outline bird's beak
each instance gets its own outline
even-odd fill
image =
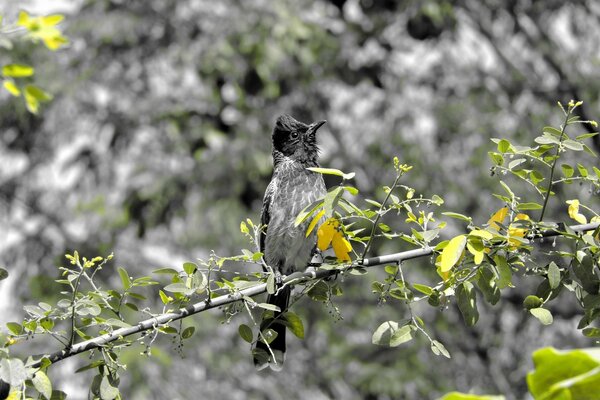
[[[309,127],[309,131],[314,132],[315,132],[323,125],[327,122],[326,120],[322,120],[322,121],[315,122],[310,125]]]

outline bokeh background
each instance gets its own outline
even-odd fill
[[[595,1],[459,0],[455,1],[331,0],[248,1],[168,0],[1,0],[4,20],[14,20],[20,8],[34,14],[60,12],[67,16],[62,26],[71,44],[54,54],[38,46],[23,44],[13,50],[11,60],[35,64],[38,83],[56,96],[37,116],[29,114],[21,100],[0,93],[0,262],[11,274],[0,286],[0,324],[23,318],[22,304],[56,299],[57,266],[65,264],[64,253],[75,249],[88,256],[116,254],[111,268],[122,265],[135,277],[159,267],[180,267],[182,261],[206,258],[212,249],[220,255],[234,255],[249,245],[238,230],[241,219],[259,219],[263,193],[271,175],[270,134],[276,116],[286,112],[305,122],[328,119],[319,133],[322,165],[356,172],[356,185],[364,197],[381,198],[381,186],[393,180],[392,156],[415,167],[404,182],[426,195],[441,194],[447,209],[470,215],[481,224],[501,205],[489,195],[498,188],[496,177],[490,177],[487,152],[495,149],[490,137],[506,137],[529,144],[543,126],[561,121],[555,101],[584,100],[583,119],[599,118],[600,4]],[[563,348],[594,345],[575,329],[580,315],[567,297],[555,303],[555,324],[546,328],[523,312],[522,301],[530,287],[508,290],[495,308],[480,303],[481,319],[475,328],[466,328],[454,306],[441,310],[419,304],[415,309],[431,331],[451,352],[452,360],[433,356],[426,340],[418,339],[392,350],[371,345],[371,334],[382,321],[406,319],[408,310],[397,302],[380,306],[369,285],[381,272],[373,271],[363,277],[343,277],[344,295],[335,301],[340,313],[304,298],[293,310],[305,319],[306,340],[290,339],[288,360],[282,373],[257,373],[252,366],[249,347],[236,333],[245,316],[236,316],[229,325],[218,310],[187,319],[184,325],[196,327],[196,334],[179,349],[167,336],[156,342],[151,358],[140,357],[141,347],[125,350],[126,371],[120,387],[126,399],[278,399],[283,398],[430,399],[452,390],[505,394],[510,399],[526,398],[525,373],[531,369],[530,352],[548,344]],[[56,386],[75,399],[86,399],[92,372],[72,375],[87,359],[83,355],[50,372]],[[405,264],[407,280],[431,284],[437,279],[430,258]],[[574,187],[555,202],[552,212],[565,214],[564,200],[575,194],[584,202],[592,196],[585,187]],[[375,243],[373,255],[408,249],[406,242]],[[105,287],[119,285],[115,272],[108,267],[101,278]],[[451,222],[446,236],[465,228]],[[402,231],[404,217],[388,223]],[[45,351],[56,350],[56,343],[44,343]],[[11,350],[27,354],[27,346]],[[591,146],[599,153],[600,140]]]

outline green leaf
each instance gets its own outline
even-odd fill
[[[534,202],[527,202],[525,203],[521,203],[517,205],[517,210],[521,211],[528,210],[537,210],[543,208],[542,205],[539,204]]]
[[[327,175],[332,175],[339,176],[346,180],[352,179],[355,175],[354,171],[350,173],[345,173],[340,170],[331,168],[311,167],[309,167],[305,169],[307,169],[314,172]]]
[[[323,201],[323,208],[325,211],[325,217],[327,218],[331,217],[336,206],[343,193],[343,187],[338,186],[328,192]]]
[[[466,281],[459,285],[456,292],[458,306],[460,311],[467,326],[471,326],[475,325],[478,320],[479,316],[477,308],[476,297],[476,293],[473,286],[470,282]]]
[[[186,262],[183,264],[183,268],[187,275],[192,275],[198,268],[196,264],[191,262]]]
[[[40,88],[34,85],[26,85],[24,95],[27,107],[30,112],[36,114],[39,108],[39,103],[49,101],[52,99],[52,96],[44,91]]]
[[[531,309],[541,307],[543,304],[543,299],[537,296],[533,295],[529,295],[523,300],[523,305],[526,309],[531,310]]]
[[[442,215],[461,220],[468,222],[472,222],[472,218],[459,213],[451,212],[442,212]]]
[[[543,132],[551,135],[557,137],[555,138],[559,138],[561,137],[563,133],[558,129],[551,126],[547,126],[543,128]]]
[[[436,355],[442,355],[447,358],[451,358],[451,355],[442,343],[434,339],[431,343],[431,351]]]
[[[600,391],[600,349],[596,348],[561,351],[549,347],[538,350],[533,353],[533,359],[535,370],[529,373],[527,377],[527,383],[530,392],[535,399],[557,400],[562,399],[594,399]]]
[[[549,284],[551,289],[555,289],[559,286],[561,278],[560,270],[556,263],[553,261],[549,263],[547,275]]]
[[[108,376],[104,376],[102,379],[100,386],[100,395],[102,400],[112,400],[118,397],[119,396],[119,392],[118,388],[114,387],[111,383]]]
[[[503,289],[507,287],[512,287],[512,269],[508,264],[505,257],[497,254],[494,258],[494,263],[498,271],[499,278],[497,282],[499,289]]]
[[[245,341],[249,343],[252,343],[254,339],[252,330],[249,326],[245,324],[241,324],[238,329],[238,332],[241,338]]]
[[[2,75],[6,77],[19,78],[24,77],[28,77],[33,75],[35,71],[34,68],[28,65],[18,64],[10,64],[2,67]]]
[[[36,390],[41,394],[47,399],[50,399],[52,395],[52,385],[50,380],[47,376],[43,371],[39,370],[35,374],[32,379],[32,382]]]
[[[577,166],[577,168],[579,172],[582,177],[588,177],[589,173],[587,169],[583,165],[578,163]]]
[[[267,329],[262,332],[264,338],[268,344],[272,343],[278,335],[278,334],[275,330],[271,329]],[[261,341],[264,341],[262,337],[261,336]]]
[[[357,195],[359,192],[360,191],[356,188],[351,186],[344,186],[343,189],[352,195]]]
[[[507,140],[505,139],[501,139],[497,144],[497,148],[500,153],[504,153],[508,152],[511,147],[511,143]]]
[[[161,268],[153,271],[152,272],[152,273],[157,274],[161,274],[178,275],[179,273],[178,271],[172,268]]]
[[[0,361],[0,380],[1,380],[15,387],[19,387],[27,378],[27,373],[23,362],[19,359],[9,359],[5,358]]]
[[[305,336],[303,323],[300,317],[296,314],[292,312],[287,312],[283,314],[284,321],[285,324],[288,328],[294,335],[300,339],[304,339]]]
[[[163,290],[159,290],[159,295],[161,299],[161,300],[165,305],[171,302],[173,299],[166,295]]]
[[[564,147],[565,147],[574,151],[582,151],[584,148],[583,144],[580,143],[570,139],[566,139],[568,140],[564,140],[563,143]]]
[[[432,294],[433,293],[433,289],[430,287],[429,286],[416,283],[415,283],[411,285],[414,289],[428,296]]]
[[[562,164],[561,167],[563,174],[566,177],[564,178],[569,178],[573,176],[574,172],[574,171],[573,167],[567,164]]]
[[[294,225],[298,226],[308,219],[315,211],[317,211],[323,203],[323,200],[318,200],[303,209],[298,215],[295,220]]]
[[[307,293],[307,294],[312,300],[320,302],[326,302],[329,298],[329,287],[326,283],[322,281],[318,281],[317,283],[312,286]]]
[[[268,310],[278,312],[282,311],[279,307],[273,304],[267,303],[258,303],[255,305],[266,310]]]
[[[398,323],[394,321],[386,321],[377,328],[373,334],[372,339],[372,343],[378,345],[391,347],[395,347],[412,339],[412,329],[410,325],[405,325],[400,327]]]
[[[118,272],[122,282],[122,284],[125,290],[128,290],[132,285],[131,280],[127,272],[123,267],[118,267]]]
[[[276,291],[275,279],[275,275],[274,273],[270,273],[267,278],[266,283],[266,287],[268,295],[269,294],[274,294]]]
[[[590,327],[589,327],[582,330],[582,334],[587,337],[593,338],[597,338],[600,337],[600,328]]]
[[[19,324],[15,322],[9,322],[5,324],[9,330],[12,334],[17,335],[21,334],[23,331],[23,327]]]
[[[195,329],[195,327],[191,326],[184,329],[181,334],[181,338],[183,339],[187,339],[194,335]]]
[[[531,314],[535,317],[544,325],[548,325],[552,324],[553,320],[552,314],[546,309],[540,307],[538,308],[533,308],[529,310]]]
[[[576,136],[577,141],[578,140],[581,140],[593,137],[599,134],[597,133],[599,132],[595,132],[591,133],[583,134]]]
[[[494,152],[488,152],[488,153],[494,164],[499,166],[503,165],[504,161],[504,156],[503,158],[502,154]]]

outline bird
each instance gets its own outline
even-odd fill
[[[309,167],[319,167],[318,160],[319,150],[316,137],[317,130],[327,121],[319,121],[309,124],[303,123],[284,113],[277,118],[272,134],[273,175],[264,195],[261,217],[262,230],[259,240],[259,246],[265,262],[279,276],[306,269],[316,251],[316,235],[314,231],[306,237],[307,222],[295,226],[295,219],[303,209],[326,195],[326,188],[322,175],[307,169]],[[286,327],[283,315],[289,306],[291,287],[278,285],[275,293],[268,295],[267,302],[278,307],[280,311],[265,314],[261,323],[261,332],[268,328],[272,329],[278,334],[269,345],[258,339],[254,352],[254,363],[258,371],[268,367],[276,371],[281,370],[285,359],[286,345]]]

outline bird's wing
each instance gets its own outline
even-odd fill
[[[269,221],[270,223],[270,207],[275,190],[276,185],[275,180],[272,180],[268,186],[265,192],[261,214],[261,222],[262,228],[260,234],[259,242],[260,250],[264,255],[266,237]]]

